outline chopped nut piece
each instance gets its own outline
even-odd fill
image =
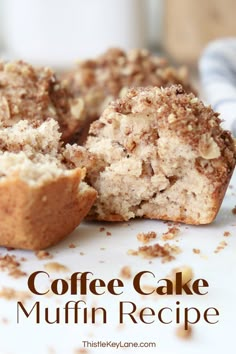
[[[203,158],[208,160],[217,158],[221,156],[221,152],[219,147],[212,137],[208,136],[208,134],[204,134],[199,142],[199,152],[201,156]]]
[[[74,118],[81,119],[82,114],[85,114],[85,104],[83,99],[82,98],[78,98],[74,104],[72,105],[70,109],[71,113],[72,114]]]
[[[156,238],[157,236],[156,232],[152,231],[150,231],[146,233],[143,232],[138,234],[137,237],[138,240],[143,243],[147,243]]]
[[[175,114],[171,113],[170,115],[169,113],[168,120],[168,121],[170,124],[176,121],[177,118],[176,118]]]

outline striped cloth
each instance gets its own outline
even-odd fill
[[[207,102],[211,105],[213,109],[221,114],[221,119],[225,120],[221,125],[226,129],[231,130],[236,137],[236,38],[227,38],[225,39],[217,40],[209,44],[204,51],[199,63],[199,67],[200,77],[203,95]]]

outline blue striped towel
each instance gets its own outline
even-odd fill
[[[203,95],[214,110],[220,113],[223,121],[222,126],[226,129],[231,130],[236,137],[236,38],[227,38],[212,42],[207,46],[203,53],[199,63],[199,67],[200,77]]]

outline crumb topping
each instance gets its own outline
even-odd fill
[[[128,220],[135,217],[157,218],[196,224],[203,224],[211,222],[219,209],[224,193],[236,163],[236,152],[231,134],[221,128],[219,116],[210,107],[206,107],[199,99],[192,94],[186,94],[182,87],[178,85],[165,88],[154,87],[130,89],[123,98],[117,100],[109,105],[98,120],[91,124],[89,136],[85,145],[91,155],[95,156],[95,162],[90,164],[87,169],[88,182],[98,191],[99,196],[91,210],[90,214],[99,220],[115,221]]]
[[[65,140],[75,130],[78,125],[80,117],[82,119],[82,111],[77,111],[75,115],[72,108],[78,104],[71,96],[66,88],[62,86],[51,69],[47,68],[36,68],[22,61],[0,63],[0,123],[5,126],[10,126],[23,119],[39,124],[46,120],[50,117],[58,121]]]

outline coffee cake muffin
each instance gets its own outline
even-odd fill
[[[58,121],[63,140],[68,141],[76,132],[80,127],[85,116],[83,100],[73,98],[67,89],[63,87],[57,79],[54,73],[49,68],[36,68],[22,61],[0,63],[0,121],[3,126],[10,126],[23,119],[38,123],[44,121],[48,118],[53,118]]]
[[[184,90],[180,85],[167,88],[152,87],[132,89],[122,98],[110,104],[105,110],[99,119],[92,124],[86,144],[89,154],[97,159],[88,167],[87,180],[98,192],[98,198],[91,210],[89,215],[90,219],[113,221],[121,221],[137,217],[144,218],[170,220],[191,224],[206,224],[212,222],[216,216],[219,209],[235,165],[236,155],[234,143],[230,133],[221,129],[219,116],[210,107],[206,107],[199,99],[192,94],[186,94]]]
[[[90,123],[99,117],[109,102],[125,94],[127,88],[134,87],[154,86],[163,87],[169,86],[172,84],[181,84],[188,93],[194,89],[190,86],[187,69],[183,67],[176,69],[171,67],[165,59],[153,55],[145,49],[139,49],[131,50],[126,53],[120,49],[115,48],[111,48],[103,54],[95,59],[91,60],[85,60],[78,63],[75,69],[63,75],[63,84],[70,89],[75,98],[83,98],[85,103],[86,117],[85,124],[78,135],[77,139],[81,144],[86,138]]]
[[[75,229],[88,212],[94,201],[97,194],[95,190],[82,181],[86,172],[84,168],[76,167],[73,161],[73,156],[80,147],[72,146],[62,147],[61,143],[58,123],[51,119],[33,127],[28,121],[20,121],[9,127],[0,126],[0,231],[0,246],[28,249],[43,249],[57,243]]]

